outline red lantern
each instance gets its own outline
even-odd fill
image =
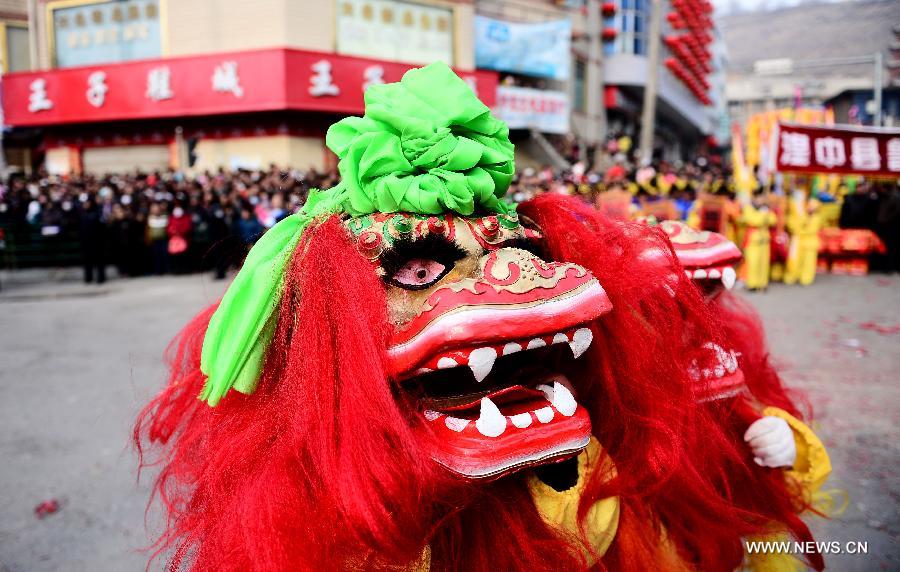
[[[617,36],[617,31],[615,28],[607,27],[602,30],[601,35],[602,40],[607,43],[611,42],[615,40]]]
[[[616,15],[617,10],[616,6],[614,2],[604,2],[601,6],[601,13],[604,18],[611,18]]]

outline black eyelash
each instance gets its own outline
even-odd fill
[[[505,248],[514,248],[523,250],[531,253],[543,259],[543,250],[541,246],[538,242],[523,237],[519,237],[505,242],[501,246]]]
[[[441,276],[450,270],[457,261],[465,257],[467,253],[460,247],[438,234],[429,234],[414,240],[410,238],[396,241],[391,249],[383,253],[380,258],[380,264],[385,273],[384,279],[389,282],[395,273],[408,261],[417,258],[434,260],[444,265],[445,269]],[[403,284],[405,289],[416,289]]]

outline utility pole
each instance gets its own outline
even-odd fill
[[[873,125],[877,127],[882,126],[882,116],[883,78],[883,72],[884,68],[883,61],[883,55],[881,51],[874,53],[874,63],[875,67],[874,72],[874,104]]]
[[[587,0],[587,28],[589,44],[586,80],[587,85],[586,94],[586,110],[587,120],[585,131],[585,141],[594,148],[594,156],[588,158],[591,163],[596,166],[600,158],[607,131],[605,101],[604,97],[603,56],[601,33],[601,0]]]
[[[652,160],[657,95],[658,89],[661,37],[662,4],[661,0],[650,0],[650,19],[648,33],[648,46],[646,84],[645,85],[639,150],[642,164],[649,164]]]

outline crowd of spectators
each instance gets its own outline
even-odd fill
[[[336,171],[280,169],[274,165],[265,170],[248,170],[205,172],[190,177],[175,171],[147,173],[135,172],[103,176],[87,175],[54,176],[39,172],[29,176],[14,176],[0,186],[0,261],[10,266],[8,254],[4,260],[4,247],[31,242],[40,243],[50,250],[66,241],[78,248],[77,259],[83,264],[85,282],[104,282],[108,265],[115,265],[119,276],[136,276],[213,270],[217,278],[224,278],[230,268],[239,265],[251,245],[270,227],[303,205],[311,188],[329,189],[340,180]],[[663,197],[676,206],[678,218],[685,219],[696,198],[705,192],[735,197],[728,170],[719,164],[701,159],[691,163],[642,166],[621,157],[602,172],[590,170],[577,160],[570,169],[561,172],[550,167],[526,168],[516,173],[507,197],[518,203],[548,191],[575,195],[598,206],[606,191],[618,191],[632,199],[634,209]],[[858,206],[867,213],[880,210],[868,203],[881,196],[863,191],[853,196],[846,206]]]
[[[29,177],[13,177],[0,188],[0,222],[7,244],[31,241],[49,244],[66,240],[77,242],[85,269],[85,280],[103,282],[107,265],[115,265],[120,276],[175,273],[214,269],[217,277],[224,278],[229,267],[239,264],[249,247],[265,230],[304,204],[310,188],[329,188],[338,181],[336,172],[281,170],[273,166],[266,170],[205,172],[189,178],[180,172],[132,173],[101,176],[89,175],[51,176],[41,172]]]

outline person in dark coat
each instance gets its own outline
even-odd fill
[[[106,279],[106,268],[107,230],[105,222],[102,218],[101,210],[92,197],[82,204],[79,222],[85,283],[92,283],[95,279],[98,284],[104,283]]]
[[[876,219],[875,231],[885,244],[887,252],[883,264],[883,269],[887,272],[900,272],[900,187],[895,183],[889,186],[885,184],[881,189],[881,198]]]

